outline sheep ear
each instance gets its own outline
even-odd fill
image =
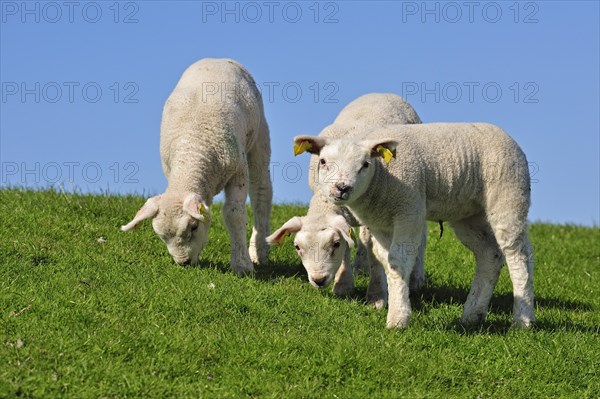
[[[327,140],[324,138],[312,136],[305,135],[301,135],[294,138],[294,157],[306,151],[312,154],[319,154],[322,148],[327,144]]]
[[[372,140],[367,142],[367,147],[373,156],[382,157],[385,163],[389,163],[392,158],[396,158],[396,149],[398,145],[398,141],[389,139],[391,140]]]
[[[347,242],[348,245],[351,249],[355,245],[354,238],[354,233],[352,227],[348,223],[345,218],[341,215],[336,215],[328,218],[327,222],[330,226],[334,228],[341,234],[343,239]]]
[[[284,238],[290,234],[298,232],[302,227],[303,222],[301,217],[296,216],[290,219],[270,236],[265,239],[269,245],[277,245],[281,244]]]
[[[121,226],[121,230],[125,232],[130,230],[138,226],[143,220],[154,217],[158,213],[161,196],[160,195],[149,198],[136,214],[134,218],[128,224]]]
[[[188,193],[183,201],[183,210],[187,212],[191,216],[201,222],[205,222],[209,220],[210,214],[208,205],[204,202],[203,202],[201,197],[197,194],[193,193]]]

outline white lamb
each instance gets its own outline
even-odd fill
[[[352,228],[359,224],[345,207],[339,207],[329,201],[318,192],[317,182],[318,156],[313,156],[310,161],[309,176],[309,185],[315,194],[311,199],[307,215],[303,217],[293,217],[266,239],[271,244],[280,244],[286,235],[297,233],[294,244],[308,275],[310,283],[317,288],[325,287],[334,279],[333,292],[342,296],[351,294],[354,289],[354,280],[350,260],[351,248],[355,242],[351,236]],[[396,94],[378,93],[370,93],[362,96],[354,100],[342,109],[333,123],[322,130],[319,137],[335,138],[344,136],[350,137],[366,129],[394,124],[421,123],[420,118],[410,104]],[[385,276],[381,266],[370,254],[371,243],[368,229],[363,227],[359,235],[358,249],[353,267],[359,267],[366,263],[372,263],[370,270],[370,280],[366,299],[376,307],[384,307],[386,299]],[[423,256],[422,255],[414,272],[410,287],[417,291],[424,281]]]
[[[361,224],[368,226],[374,238],[374,252],[385,268],[389,290],[387,328],[406,327],[411,313],[409,298],[409,280],[423,237],[426,220],[449,221],[461,242],[476,255],[476,274],[462,314],[462,323],[469,325],[483,322],[502,264],[506,258],[514,292],[514,322],[516,326],[526,327],[535,321],[533,305],[533,267],[532,250],[527,234],[527,215],[530,204],[530,181],[526,157],[514,140],[498,127],[482,123],[438,123],[418,125],[395,125],[366,132],[362,139],[330,139],[321,137],[299,136],[295,138],[296,145],[304,145],[312,153],[320,156],[319,191],[333,203],[348,207]]]
[[[185,71],[164,107],[161,129],[160,150],[163,170],[169,183],[165,193],[148,199],[131,222],[121,228],[125,232],[135,227],[144,219],[153,218],[152,224],[155,231],[166,244],[169,252],[177,264],[196,264],[200,254],[207,242],[210,219],[209,208],[215,195],[224,189],[225,195],[223,218],[231,240],[231,268],[241,276],[254,271],[253,263],[267,262],[268,246],[265,241],[269,231],[272,190],[269,174],[270,147],[268,126],[264,116],[262,98],[253,79],[243,66],[230,59],[203,59],[193,64]],[[245,204],[248,191],[254,215],[253,228],[249,250],[246,246],[247,213]]]

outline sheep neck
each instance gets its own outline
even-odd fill
[[[194,153],[194,157],[183,154],[172,161],[170,176],[168,178],[169,182],[166,192],[192,192],[197,194],[210,205],[212,202],[212,198],[223,188],[218,186],[215,176],[222,176],[222,168],[217,160],[211,160],[202,154]]]

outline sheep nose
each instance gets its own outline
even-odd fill
[[[322,287],[324,286],[326,281],[327,281],[327,277],[325,276],[321,276],[323,277],[314,278],[312,279],[315,284],[320,287]]]
[[[340,194],[344,194],[349,192],[351,190],[351,186],[349,186],[344,183],[336,183],[335,185],[338,190],[339,190]]]
[[[191,261],[189,257],[183,257],[179,258],[174,258],[175,262],[179,265],[185,266],[183,265],[189,265]]]

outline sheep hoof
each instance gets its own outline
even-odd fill
[[[266,248],[261,248],[259,249],[255,246],[250,246],[249,249],[249,254],[251,261],[255,264],[266,264],[268,261],[268,247]]]
[[[367,302],[371,307],[378,310],[383,309],[387,306],[387,291],[385,287],[380,284],[373,284],[368,287],[366,296]]]
[[[485,319],[486,315],[485,313],[474,313],[467,315],[463,314],[463,315],[460,320],[461,324],[466,327],[469,327],[481,325]]]
[[[533,327],[535,324],[535,319],[533,319],[526,317],[521,317],[523,318],[515,319],[511,326],[512,328],[521,329],[527,329]]]
[[[252,263],[253,262],[249,262],[247,263],[232,265],[232,269],[237,275],[241,277],[250,275],[254,273],[254,267]]]
[[[386,323],[386,328],[389,329],[403,329],[408,327],[409,318],[410,317],[407,316],[403,317],[388,317],[388,319]]]
[[[386,300],[382,298],[367,298],[367,303],[373,308],[377,310],[379,310],[384,309],[387,305]]]

